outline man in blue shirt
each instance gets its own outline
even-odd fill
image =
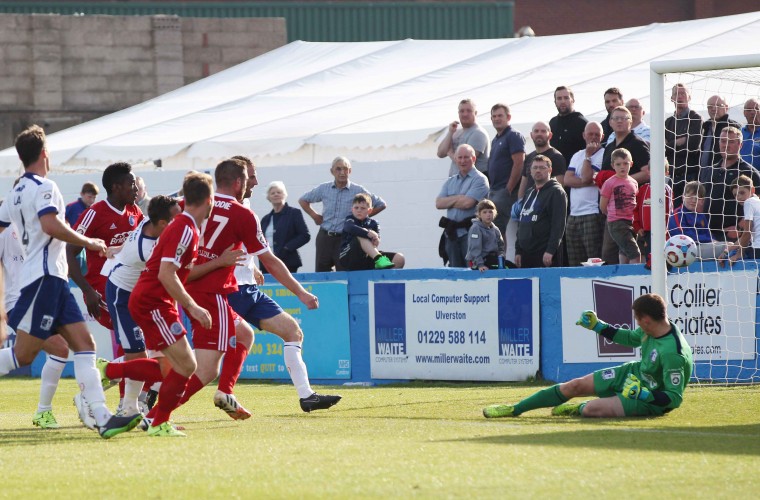
[[[301,207],[313,220],[320,227],[316,239],[316,253],[315,272],[329,272],[333,270],[333,265],[337,271],[345,270],[340,263],[339,259],[343,228],[346,217],[351,214],[352,204],[355,195],[359,193],[368,193],[372,199],[372,209],[368,216],[375,216],[386,208],[386,202],[381,198],[372,194],[361,185],[350,182],[351,164],[347,158],[340,156],[333,160],[330,172],[334,177],[334,181],[323,183],[301,196],[299,203]],[[311,208],[311,204],[321,202],[323,206],[322,213],[318,213]]]
[[[496,204],[497,214],[494,223],[504,235],[509,221],[512,205],[517,199],[525,157],[525,138],[521,133],[512,129],[510,125],[511,116],[508,104],[498,103],[491,108],[491,117],[492,123],[497,133],[492,142],[487,172],[490,189],[487,197]]]
[[[99,192],[98,186],[90,182],[86,182],[82,187],[79,199],[65,206],[65,218],[70,227],[74,227],[81,214],[94,203]]]
[[[743,139],[740,155],[743,160],[760,170],[760,101],[756,98],[751,98],[745,102],[744,109],[744,113],[747,123],[741,130]]]

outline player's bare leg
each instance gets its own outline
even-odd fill
[[[341,396],[323,395],[317,394],[310,386],[307,369],[302,357],[301,351],[304,335],[295,319],[287,313],[283,312],[270,318],[262,319],[260,323],[261,329],[272,333],[280,337],[284,342],[283,355],[286,366],[300,399],[299,403],[303,411],[308,412],[319,409],[326,409],[340,402]]]
[[[585,417],[596,418],[624,417],[625,415],[624,409],[621,401],[618,396],[611,396],[613,397],[601,398],[592,400],[582,405],[581,412],[581,416]]]

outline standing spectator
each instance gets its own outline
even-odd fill
[[[740,124],[728,117],[728,104],[722,96],[718,95],[712,95],[707,102],[707,108],[709,119],[703,122],[701,131],[702,139],[700,162],[700,170],[710,167],[720,159],[719,148],[719,140],[722,130],[729,125],[740,129]]]
[[[611,87],[604,92],[604,99],[605,107],[608,113],[607,117],[601,122],[603,129],[604,137],[611,137],[613,132],[613,128],[610,121],[613,110],[617,107],[624,105],[623,95],[620,89],[616,87]]]
[[[560,185],[564,186],[564,178],[567,168],[567,164],[563,155],[556,149],[550,145],[550,140],[552,136],[552,130],[546,122],[538,121],[533,127],[530,135],[535,147],[534,151],[526,155],[522,175],[521,182],[518,194],[518,199],[523,199],[527,189],[535,185],[531,174],[530,167],[538,154],[550,158],[552,167],[551,176],[557,180]]]
[[[303,265],[298,250],[310,240],[310,233],[305,223],[302,211],[297,208],[291,207],[286,203],[287,191],[283,181],[274,181],[268,186],[266,198],[272,205],[273,209],[261,219],[261,227],[266,239],[270,243],[275,255],[281,259],[291,273],[295,273]],[[260,266],[262,272],[268,272],[261,261]]]
[[[651,234],[652,230],[651,213],[651,183],[646,183],[640,186],[636,198],[636,208],[634,214],[633,227],[641,255],[643,261],[651,266]],[[667,225],[670,216],[673,212],[672,199],[672,189],[670,185],[669,171],[669,167],[665,159],[665,164],[664,175],[666,180],[665,189],[665,225]]]
[[[601,189],[602,184],[599,180],[607,180],[604,176],[613,171],[611,157],[613,150],[620,148],[625,148],[631,154],[633,161],[629,174],[640,184],[649,183],[649,164],[650,160],[649,145],[633,133],[631,129],[632,123],[632,117],[630,111],[622,105],[613,110],[610,119],[614,130],[615,140],[606,145],[602,165],[602,175],[596,180]],[[618,264],[619,249],[607,230],[603,233],[602,259],[609,264]]]
[[[79,198],[75,201],[68,204],[65,208],[65,219],[69,226],[73,227],[82,213],[94,203],[99,192],[98,186],[91,182],[85,182],[82,187]]]
[[[435,202],[436,209],[446,210],[446,216],[442,217],[440,225],[444,228],[445,250],[449,263],[449,267],[467,267],[466,257],[468,242],[468,230],[472,223],[472,219],[475,214],[477,203],[485,198],[489,191],[489,183],[487,177],[475,168],[476,152],[470,145],[464,144],[458,147],[455,157],[459,171],[456,175],[451,176],[445,182]]]
[[[504,241],[501,233],[493,222],[497,209],[491,200],[486,199],[479,202],[477,206],[477,218],[472,220],[472,225],[468,232],[468,247],[466,259],[470,265],[471,269],[483,272],[489,269],[500,267],[499,257],[503,257],[504,251]]]
[[[666,157],[673,169],[672,177],[674,185],[674,206],[680,206],[683,190],[686,182],[697,179],[699,175],[699,168],[702,122],[701,116],[689,108],[691,96],[689,91],[684,84],[678,83],[672,87],[671,101],[674,103],[675,109],[673,116],[667,118],[665,122],[665,137]]]
[[[638,191],[638,184],[629,174],[633,162],[630,154],[625,148],[618,148],[612,154],[612,158],[615,175],[609,178],[602,187],[601,191],[600,210],[607,215],[606,229],[619,248],[619,264],[640,263],[640,252],[633,231],[633,221]]]
[[[475,166],[479,171],[485,173],[488,167],[490,151],[489,138],[487,132],[476,122],[477,112],[476,104],[470,99],[464,99],[459,103],[458,110],[459,121],[454,121],[449,124],[447,134],[438,146],[437,154],[439,158],[449,157],[451,161],[449,176],[455,175],[458,171],[455,159],[455,152],[461,144],[469,144],[476,152],[477,159]]]
[[[643,116],[646,115],[642,105],[638,99],[632,98],[627,101],[625,107],[630,111],[632,118],[631,131],[637,136],[649,144],[651,135],[651,127],[643,121]],[[614,135],[608,138],[608,143],[614,140]]]
[[[373,202],[373,208],[368,216],[375,216],[386,208],[386,204],[383,199],[370,193],[363,186],[350,182],[351,164],[347,157],[339,156],[333,160],[330,172],[334,177],[334,181],[323,183],[306,193],[299,199],[299,203],[302,208],[320,228],[316,238],[316,255],[315,272],[327,272],[332,271],[334,265],[336,270],[344,270],[339,261],[340,248],[342,241],[342,234],[345,218],[351,214],[352,201],[355,195],[361,192],[370,194]],[[311,203],[322,202],[322,214],[317,213],[311,207]]]
[[[138,176],[134,179],[137,187],[137,195],[135,203],[144,215],[147,215],[148,206],[150,202],[151,198],[148,194],[145,181],[142,177]]]
[[[552,166],[551,161],[547,156],[539,155],[533,160],[531,171],[535,185],[527,191],[520,213],[516,247],[515,264],[519,267],[526,268],[549,267],[556,266],[558,250],[565,230],[567,206],[567,197],[565,191],[556,179],[550,178]]]
[[[721,161],[701,171],[700,176],[700,183],[705,186],[705,210],[709,215],[710,228],[714,239],[718,241],[735,241],[738,237],[737,228],[737,220],[743,216],[742,208],[737,202],[731,190],[732,183],[742,174],[746,175],[751,178],[755,187],[760,187],[760,173],[751,165],[742,159],[739,153],[742,143],[742,134],[740,129],[732,126],[727,126],[721,132],[719,143]]]
[[[760,169],[760,101],[756,98],[751,98],[745,102],[744,109],[744,113],[747,123],[742,129],[743,141],[740,153],[742,159],[757,169]]]
[[[496,206],[497,216],[494,222],[501,232],[505,234],[512,206],[518,198],[517,194],[520,183],[520,173],[523,167],[525,156],[525,139],[520,132],[512,129],[510,125],[511,116],[508,104],[498,103],[491,108],[491,117],[492,123],[497,132],[492,142],[491,147],[487,173],[490,186],[488,197]]]
[[[550,128],[553,132],[550,142],[551,146],[560,152],[565,159],[566,164],[569,164],[572,157],[576,152],[586,147],[586,141],[583,136],[584,130],[588,121],[581,113],[574,110],[574,105],[575,101],[573,92],[569,87],[563,86],[558,86],[554,92],[554,101],[558,114],[552,118],[549,123]]]
[[[594,177],[601,168],[604,151],[602,144],[604,139],[601,125],[597,122],[589,122],[584,131],[584,138],[586,142],[586,148],[574,153],[565,176],[565,186],[570,188],[570,213],[567,223],[565,240],[568,254],[568,266],[578,266],[589,258],[600,258],[601,254],[605,219],[599,208],[599,191],[594,182]]]

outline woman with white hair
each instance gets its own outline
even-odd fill
[[[310,234],[304,220],[302,210],[290,206],[286,203],[287,195],[286,187],[282,181],[272,181],[267,188],[267,200],[272,204],[273,210],[261,219],[261,228],[275,255],[280,258],[291,272],[296,272],[302,264],[298,249],[310,241]],[[260,262],[261,272],[267,272],[265,267]]]

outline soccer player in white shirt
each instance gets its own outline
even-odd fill
[[[47,338],[60,333],[74,352],[75,377],[94,415],[100,436],[106,439],[134,428],[143,417],[139,414],[123,417],[113,416],[105,405],[105,398],[95,363],[95,343],[85,324],[83,316],[69,289],[65,244],[71,243],[105,253],[106,247],[102,240],[85,237],[73,231],[64,220],[64,202],[57,185],[45,177],[50,170],[44,131],[39,126],[33,125],[19,134],[14,145],[26,170],[18,184],[13,188],[0,208],[0,227],[5,230],[13,221],[19,230],[26,256],[22,269],[19,299],[8,321],[17,334],[16,344],[10,348],[0,349],[0,377],[16,368],[31,364]]]

